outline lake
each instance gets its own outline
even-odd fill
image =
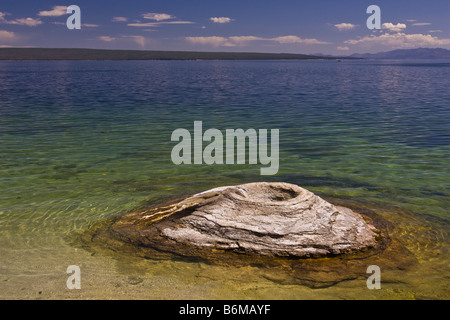
[[[450,299],[449,278],[450,182],[450,61],[325,61],[80,61],[0,61],[0,298],[49,299],[88,299],[92,298],[159,299]],[[297,284],[279,284],[255,266],[226,267],[186,261],[142,259],[125,255],[95,254],[74,244],[73,238],[95,224],[142,206],[224,185],[239,184],[256,181],[279,181],[297,184],[325,198],[354,201],[377,209],[384,218],[393,223],[391,232],[418,260],[413,268],[382,273],[382,290],[368,290],[364,277],[316,290]],[[279,129],[279,169],[276,175],[261,176],[259,164],[174,165],[170,154],[176,143],[170,140],[172,132],[181,127],[193,132],[194,121],[202,121],[203,128],[230,129]],[[81,290],[67,290],[68,265],[79,265],[81,270]]]

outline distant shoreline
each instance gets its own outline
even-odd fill
[[[7,60],[22,61],[27,60],[31,61],[54,60],[321,60],[354,59],[346,57],[328,57],[299,54],[276,53],[226,52],[204,52],[182,51],[161,51],[127,50],[89,49],[81,49],[77,48],[73,49],[65,48],[61,49],[55,48],[0,48],[0,60]]]

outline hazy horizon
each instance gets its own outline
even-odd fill
[[[150,51],[173,52],[190,52],[213,53],[243,53],[279,54],[309,55],[314,56],[346,57],[347,56],[369,54],[376,54],[396,51],[401,50],[415,50],[419,49],[442,50],[446,50],[450,51],[449,49],[441,48],[438,47],[434,48],[421,48],[423,47],[404,49],[395,49],[387,51],[371,52],[356,52],[349,54],[335,54],[335,55],[319,52],[307,54],[299,52],[300,53],[278,52],[267,52],[245,51],[222,51],[200,50],[170,50],[148,49],[110,49],[91,47],[51,47],[20,46],[0,46],[0,49],[4,48],[19,49],[56,49],[54,50],[62,49],[71,50],[69,49],[86,50],[100,50],[123,51]]]

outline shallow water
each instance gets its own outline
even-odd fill
[[[138,298],[185,299],[189,298],[356,299],[418,298],[449,299],[449,208],[450,94],[449,88],[450,64],[446,61],[369,61],[189,61],[63,62],[0,62],[0,283],[0,298]],[[92,225],[140,206],[222,185],[239,184],[252,181],[283,181],[297,184],[324,197],[356,201],[372,208],[395,225],[391,231],[417,259],[418,263],[409,269],[382,272],[382,290],[368,290],[364,276],[319,290],[292,284],[281,284],[256,267],[227,267],[168,260],[157,261],[134,258],[127,255],[94,254],[73,244],[73,236],[86,230]],[[260,165],[174,165],[171,160],[171,133],[178,128],[185,128],[192,132],[194,121],[203,121],[203,129],[280,129],[280,170],[276,176],[260,176]],[[82,273],[82,290],[66,289],[67,265],[80,265]]]

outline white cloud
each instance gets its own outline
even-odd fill
[[[149,39],[143,36],[137,35],[123,35],[118,37],[106,36],[100,36],[95,39],[97,39],[103,42],[111,43],[112,42],[121,42],[123,43],[128,41],[128,44],[131,41],[137,44],[140,48],[144,49],[147,44]]]
[[[16,38],[16,34],[13,32],[8,31],[4,30],[0,30],[0,41],[7,41],[14,40]]]
[[[223,24],[225,23],[229,23],[234,20],[228,17],[211,17],[210,20],[215,23]]]
[[[185,39],[189,42],[194,44],[209,45],[216,47],[221,46],[225,46],[229,47],[234,46],[240,46],[245,45],[249,42],[254,41],[269,41],[276,42],[282,44],[297,44],[301,43],[308,44],[329,44],[326,42],[320,41],[316,39],[303,39],[299,37],[290,35],[288,36],[283,36],[272,38],[265,38],[254,36],[239,36],[223,37],[219,36],[199,37],[186,37]]]
[[[142,22],[139,20],[134,20],[134,22],[126,24],[128,25],[126,26],[137,27],[157,27],[164,24],[193,24],[196,22],[188,21],[175,20],[173,21],[165,21],[168,20],[175,19],[176,17],[169,14],[163,13],[146,13],[142,15],[144,19],[153,20],[155,21],[151,22]],[[123,17],[116,17],[114,21],[127,21],[127,19]]]
[[[338,45],[337,50],[343,51],[347,51],[351,49],[350,48],[346,46],[339,46]]]
[[[67,13],[67,6],[53,6],[52,10],[46,11],[40,11],[38,14],[38,16],[51,16],[53,17],[66,15]]]
[[[351,23],[341,23],[339,24],[335,24],[334,26],[340,31],[349,30],[353,29],[357,27],[358,26]]]
[[[146,47],[147,40],[144,36],[134,35],[126,35],[128,36],[123,36],[123,38],[129,38],[131,39],[143,49],[144,49],[145,45]]]
[[[164,21],[162,22],[153,22],[143,23],[139,22],[131,23],[127,24],[127,26],[136,27],[156,27],[165,24],[194,24],[194,22],[188,21]]]
[[[393,23],[383,23],[382,25],[382,29],[386,29],[393,32],[399,32],[406,28],[406,25],[401,23],[397,23],[395,26]]]
[[[420,22],[418,23],[413,23],[412,26],[426,26],[431,25],[431,23],[425,22]]]
[[[136,23],[131,23],[127,24],[127,26],[136,27],[155,27],[159,25],[159,23],[152,22],[144,23],[138,22],[134,22]]]
[[[176,17],[169,14],[163,13],[146,13],[141,16],[146,19],[160,21],[172,19],[176,18]]]
[[[379,46],[387,46],[399,48],[431,47],[447,45],[450,45],[450,39],[440,39],[437,37],[431,35],[419,34],[410,34],[400,33],[390,34],[386,33],[379,36],[373,36],[375,35],[368,36],[355,40],[348,40],[343,43],[348,44],[354,45],[359,44],[373,44]]]
[[[95,24],[84,23],[83,25],[82,23],[82,27],[86,27],[91,28],[99,27],[99,25]]]
[[[3,20],[2,22],[7,24],[18,25],[22,25],[27,26],[34,27],[43,23],[40,19],[28,18],[20,18],[18,19],[9,21]]]
[[[33,27],[39,25],[43,23],[38,17],[38,19],[30,18],[20,18],[13,20],[8,20],[4,17],[11,14],[4,12],[0,12],[0,23],[16,25],[23,25]]]
[[[429,30],[430,33],[438,33],[442,32],[442,30]]]
[[[328,42],[318,41],[320,40],[314,39],[303,39],[297,36],[294,36],[291,35],[287,36],[282,36],[274,38],[268,39],[265,40],[270,40],[275,41],[281,44],[290,43],[295,43],[314,44],[328,44]]]
[[[185,39],[189,42],[195,44],[206,45],[210,45],[214,47],[225,46],[235,46],[236,44],[231,41],[227,38],[225,37],[213,36],[209,36],[207,37],[186,37]]]
[[[166,21],[162,22],[157,22],[160,24],[195,24],[195,22],[189,21]]]
[[[116,38],[108,36],[101,36],[97,38],[100,40],[106,42],[111,42],[116,40]]]
[[[235,42],[243,42],[252,41],[261,40],[265,40],[264,38],[253,36],[233,36],[229,37],[229,39]]]
[[[113,17],[112,20],[114,22],[127,22],[128,20],[128,18],[124,17]]]

